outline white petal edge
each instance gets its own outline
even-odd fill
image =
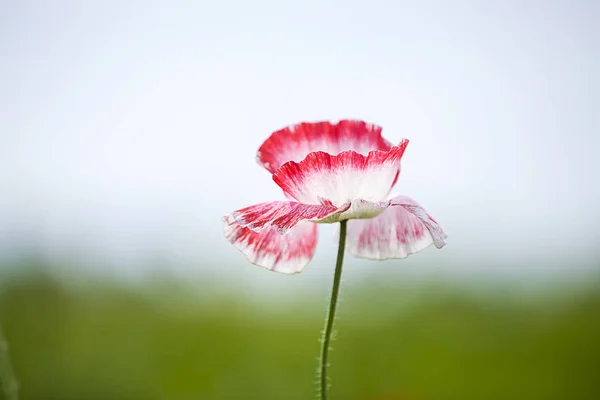
[[[378,216],[370,219],[353,220],[348,222],[347,241],[347,249],[354,257],[378,260],[405,258],[422,250],[434,244],[438,248],[443,247],[447,236],[437,222],[414,200],[406,196],[396,196],[388,201],[389,207]],[[384,206],[383,202],[378,205]]]

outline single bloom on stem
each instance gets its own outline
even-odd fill
[[[313,256],[317,240],[317,224],[340,222],[340,230],[338,252],[330,300],[321,342],[318,375],[320,400],[328,400],[328,357],[341,279],[345,248],[358,257],[374,259],[404,258],[433,244],[440,249],[444,245],[446,236],[436,221],[414,200],[406,196],[389,195],[399,176],[401,159],[408,143],[405,138],[396,146],[381,137],[381,127],[354,120],[343,120],[335,124],[327,122],[303,123],[282,129],[272,134],[259,149],[257,159],[272,175],[273,180],[282,190],[288,201],[274,201],[261,203],[237,210],[223,218],[225,237],[253,263],[271,270],[291,274],[300,272]]]
[[[270,270],[288,274],[299,273],[311,261],[317,241],[317,224],[348,221],[346,234],[347,250],[356,257],[379,260],[406,257],[434,244],[438,248],[444,247],[446,236],[440,226],[419,203],[407,196],[390,194],[399,177],[401,159],[409,141],[403,138],[396,146],[381,137],[382,127],[355,120],[343,120],[335,124],[329,122],[301,123],[274,132],[258,149],[257,161],[272,174],[272,179],[282,189],[287,201],[280,200],[261,203],[236,210],[223,218],[225,237],[253,263]]]

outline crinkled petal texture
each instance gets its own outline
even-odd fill
[[[404,139],[398,146],[393,146],[387,151],[375,150],[364,156],[350,149],[334,156],[324,152],[314,152],[309,154],[300,162],[290,161],[281,166],[273,175],[273,179],[289,197],[306,204],[320,204],[324,198],[339,207],[347,203],[357,200],[364,200],[372,202],[377,202],[385,200],[399,173],[401,159],[409,140]],[[353,218],[360,218],[356,214]]]
[[[382,213],[375,218],[349,221],[347,231],[347,250],[356,257],[363,258],[381,260],[393,258],[404,258],[411,254],[417,253],[433,244],[438,248],[443,247],[447,236],[439,225],[425,210],[422,206],[412,199],[406,196],[397,196],[388,201],[388,205]],[[386,203],[380,203],[381,207]]]
[[[313,222],[330,223],[351,219],[363,219],[349,222],[348,241],[349,251],[359,257],[382,259],[405,257],[434,243],[439,247],[443,246],[445,235],[439,226],[420,205],[406,197],[388,198],[390,191],[398,179],[401,159],[408,143],[405,138],[396,147],[381,137],[381,128],[361,121],[344,120],[334,124],[323,122],[298,124],[273,133],[260,148],[257,156],[259,163],[272,173],[272,177],[291,201],[277,201],[258,204],[238,210],[225,217],[225,235],[232,244],[246,255],[252,263],[278,272],[297,273],[310,261],[316,244],[317,228]]]
[[[291,161],[300,162],[310,153],[320,151],[335,155],[345,151],[352,150],[360,154],[366,155],[372,150],[389,151],[393,145],[381,136],[382,127],[357,120],[342,120],[335,124],[326,121],[311,123],[301,123],[287,127],[273,133],[263,144],[259,149],[257,156],[258,162],[273,174],[285,163]]]
[[[267,227],[259,232],[241,226],[230,216],[224,218],[224,228],[225,236],[231,244],[243,253],[251,263],[280,273],[292,274],[301,272],[305,265],[309,263],[314,253],[317,241],[317,225],[309,222],[300,223],[282,235],[271,227]]]
[[[281,234],[285,233],[300,222],[305,220],[312,221],[318,221],[331,217],[336,214],[340,214],[349,209],[350,203],[340,208],[334,206],[331,202],[323,201],[322,204],[315,205],[284,201],[274,201],[254,205],[236,211],[225,218],[231,219],[242,227],[246,227],[256,232],[259,232],[268,226]]]

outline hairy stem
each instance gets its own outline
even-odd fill
[[[319,366],[319,391],[321,400],[327,400],[328,380],[327,374],[328,362],[328,355],[333,328],[341,279],[346,237],[346,229],[347,221],[345,220],[340,222],[340,231],[338,251],[333,283],[330,301],[325,323],[325,329],[322,336]]]

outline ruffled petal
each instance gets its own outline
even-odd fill
[[[311,260],[317,244],[317,225],[309,222],[301,222],[285,234],[281,234],[269,227],[257,232],[241,226],[230,215],[223,218],[225,236],[233,246],[243,253],[251,263],[270,270],[287,274],[299,273]]]
[[[438,248],[443,247],[447,236],[437,222],[414,200],[406,196],[396,196],[388,202],[388,208],[375,218],[349,221],[347,233],[347,250],[356,257],[380,260],[394,258],[404,258],[411,254],[418,252],[433,244]],[[384,201],[377,206],[385,206]]]
[[[392,185],[397,178],[402,156],[409,141],[405,139],[397,146],[393,146],[387,151],[372,151],[366,156],[351,150],[334,155],[323,152],[313,152],[300,162],[290,161],[281,166],[273,175],[273,180],[282,188],[286,195],[302,203],[311,204],[319,204],[319,198],[326,198],[338,207],[350,201],[361,199],[374,202],[381,201],[386,199]]]
[[[349,209],[350,203],[346,204],[341,207],[337,207],[327,200],[321,198],[321,203],[317,205],[283,201],[277,201],[262,203],[247,207],[236,211],[226,217],[234,220],[242,227],[248,228],[253,231],[259,232],[265,228],[270,227],[280,234],[283,234],[302,221],[318,221],[344,212]]]
[[[374,150],[389,151],[393,145],[381,136],[382,127],[356,120],[341,120],[336,125],[326,121],[310,123],[301,123],[284,128],[273,133],[262,145],[258,150],[257,159],[258,163],[263,166],[272,173],[288,161],[299,162],[312,152],[321,151],[334,155],[349,150],[365,155]]]

